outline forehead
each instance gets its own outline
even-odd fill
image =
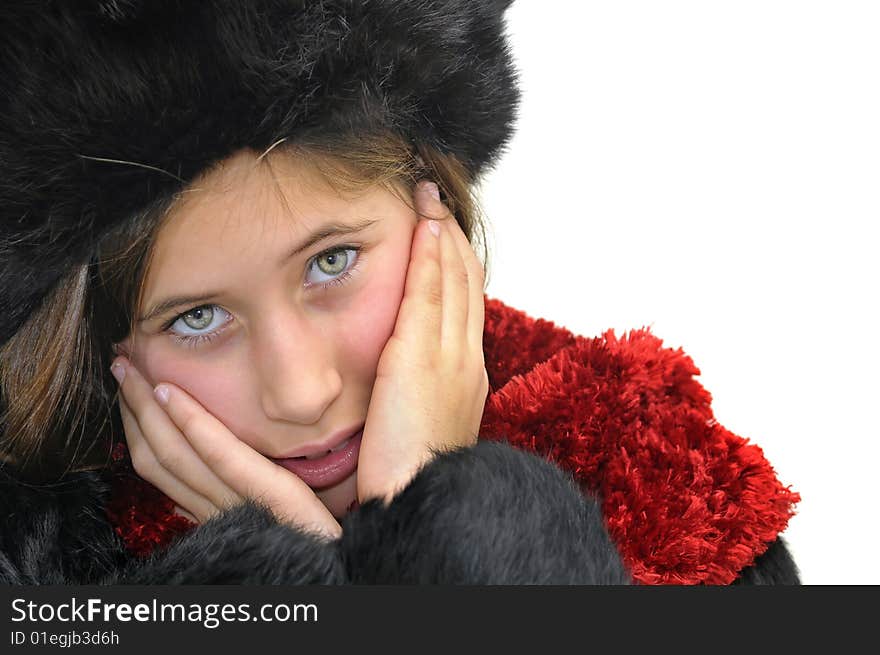
[[[341,211],[351,203],[328,184],[326,180],[302,157],[281,153],[258,157],[253,151],[241,151],[204,173],[179,195],[157,236],[156,249],[170,249],[192,237],[205,238],[233,231],[239,237],[255,233],[257,228],[270,221],[277,228],[295,229],[298,224],[301,229],[309,229],[310,218]]]
[[[262,261],[271,261],[315,229],[329,222],[352,224],[365,218],[379,219],[395,215],[406,208],[389,190],[377,185],[356,194],[346,194],[332,187],[308,161],[285,152],[271,153],[263,160],[251,151],[241,151],[201,176],[181,193],[158,232],[151,255],[151,261],[146,281],[145,297],[150,298],[154,290],[164,291],[186,280],[189,286],[214,286],[219,273],[247,265],[252,268]]]

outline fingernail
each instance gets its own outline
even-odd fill
[[[169,390],[167,386],[161,384],[154,387],[154,395],[157,401],[160,405],[164,406],[168,403],[169,395]]]
[[[440,226],[437,220],[428,220],[428,226],[430,231],[435,237],[439,237],[440,231]]]
[[[121,360],[117,360],[111,365],[110,369],[112,374],[117,381],[120,386],[123,382],[124,378],[125,378],[126,370]]]
[[[435,182],[424,182],[423,186],[424,190],[428,192],[431,197],[438,201],[440,200],[439,188]]]

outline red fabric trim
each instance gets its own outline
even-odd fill
[[[165,547],[177,536],[197,525],[186,518],[174,513],[175,503],[155,487],[138,476],[132,467],[126,445],[118,442],[114,448],[112,456],[112,493],[106,508],[106,513],[117,535],[121,537],[128,551],[139,557],[146,557],[155,550]]]
[[[585,492],[600,495],[608,529],[636,581],[643,584],[728,584],[760,555],[786,526],[800,495],[782,486],[760,448],[720,426],[713,417],[710,394],[693,378],[700,372],[682,349],[671,350],[645,328],[616,337],[612,330],[590,340],[487,298],[484,349],[491,388],[481,426],[481,439],[508,440],[512,445],[537,452],[570,471]],[[193,526],[186,518],[173,514],[173,501],[134,474],[121,446],[109,517],[131,553],[144,556]]]

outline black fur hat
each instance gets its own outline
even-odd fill
[[[0,5],[0,299],[0,346],[12,336],[67,271],[91,260],[99,237],[158,199],[177,192],[206,167],[247,146],[262,152],[280,140],[320,139],[322,135],[388,130],[456,155],[475,177],[495,162],[511,134],[518,100],[516,74],[504,31],[503,13],[512,0],[113,0],[86,2],[59,0],[7,0]]]

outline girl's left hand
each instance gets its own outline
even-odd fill
[[[436,236],[429,230],[429,220],[420,220],[415,229],[404,291],[394,331],[380,356],[360,448],[357,477],[358,499],[362,502],[373,497],[383,498],[386,502],[409,483],[416,472],[438,452],[476,444],[489,386],[483,351],[484,305],[483,268],[458,224],[444,204],[431,193],[431,186],[420,182],[414,194],[416,209],[421,216],[436,220],[440,235]]]

